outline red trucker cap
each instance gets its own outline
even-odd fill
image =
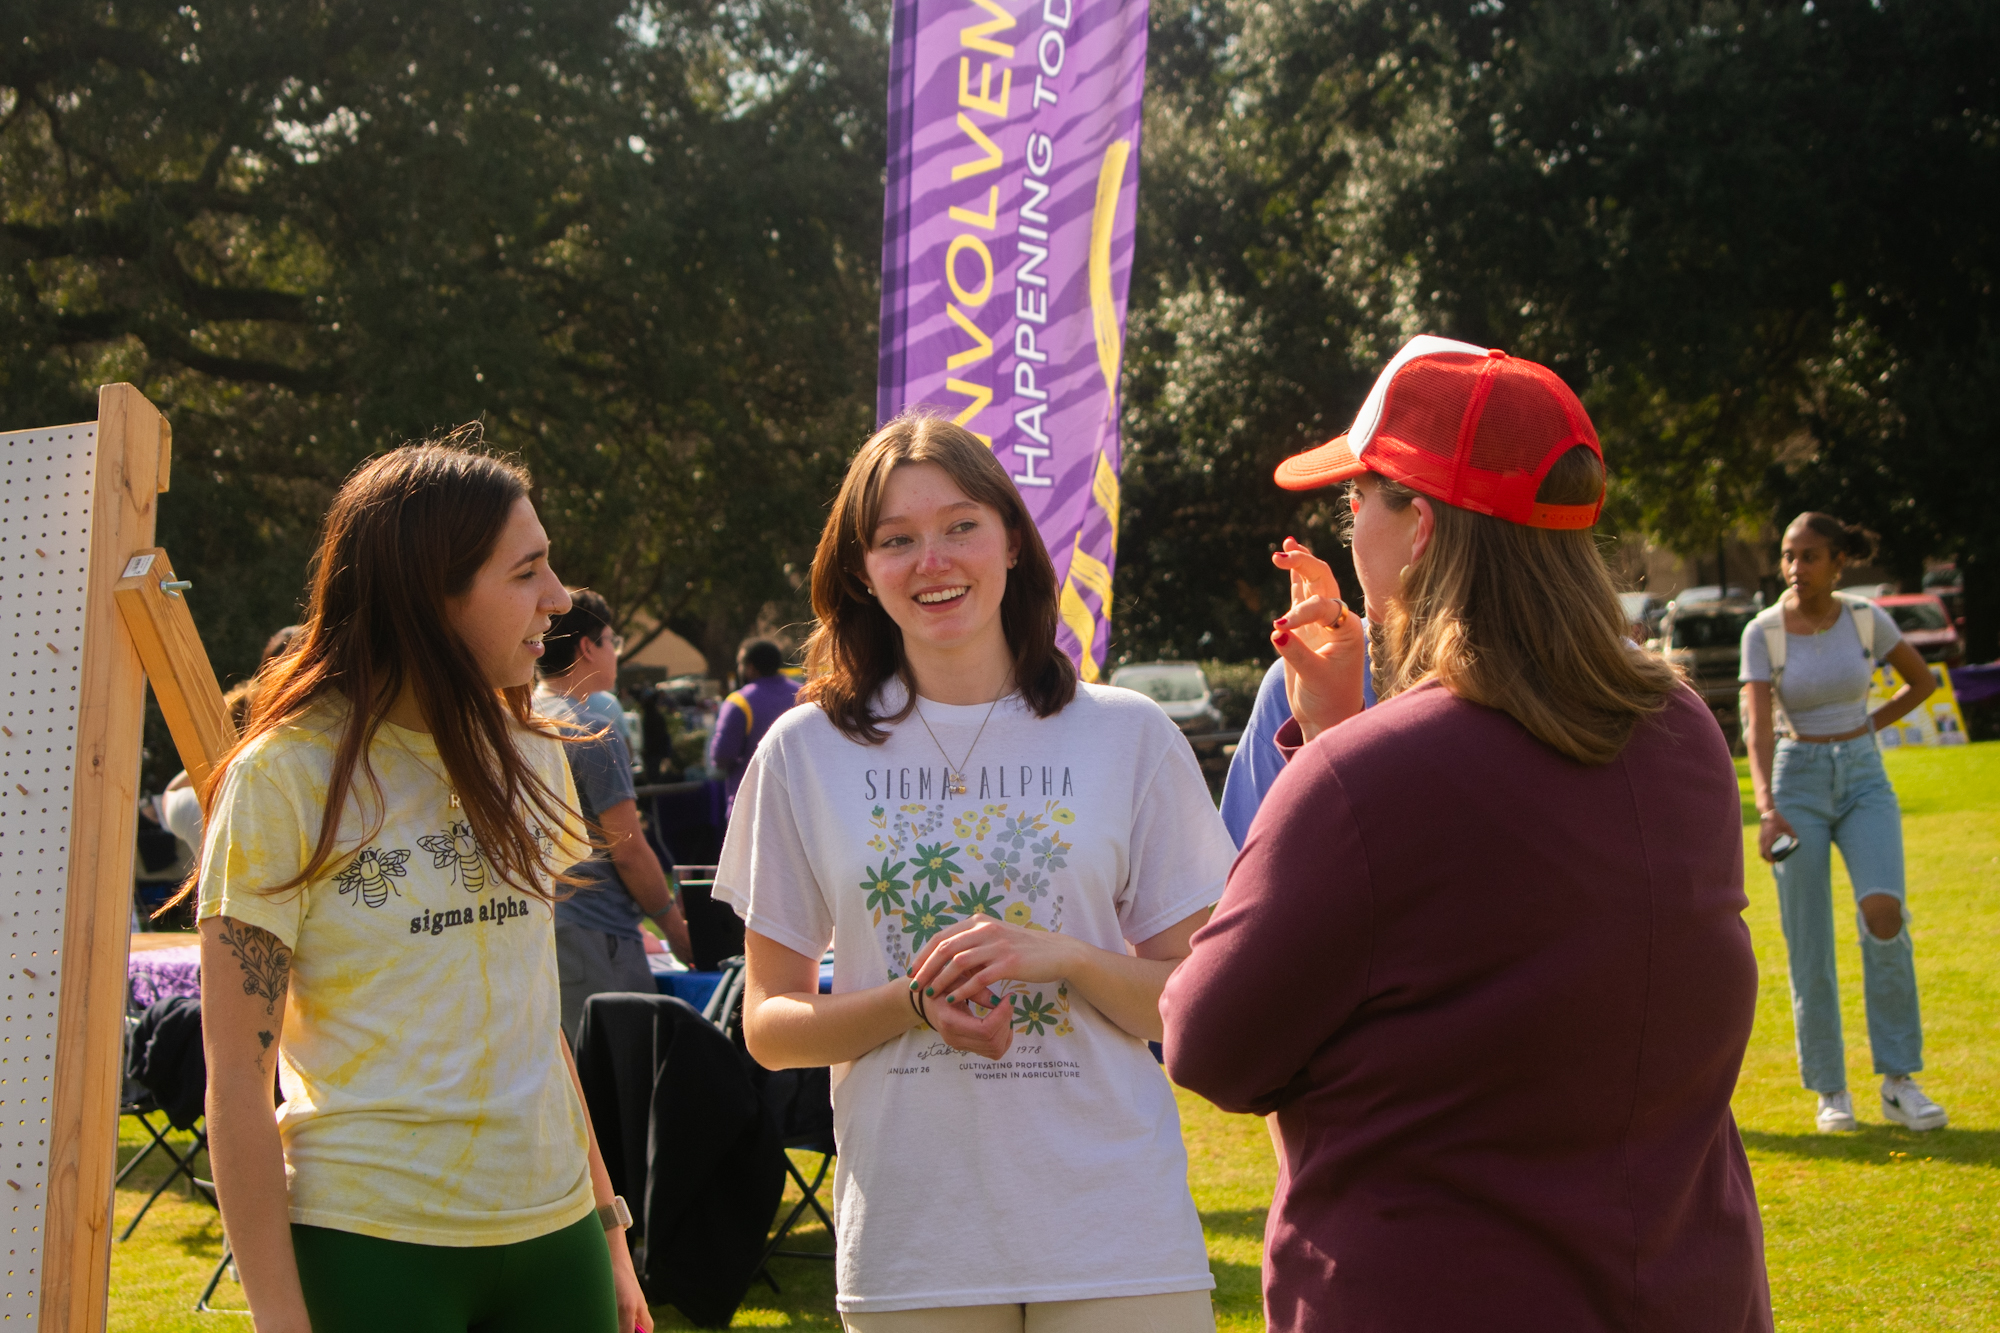
[[[1276,484],[1288,490],[1313,490],[1371,471],[1452,505],[1527,526],[1551,529],[1582,529],[1596,524],[1604,497],[1588,505],[1553,505],[1536,502],[1535,495],[1552,463],[1575,446],[1587,447],[1602,460],[1601,446],[1582,404],[1564,382],[1546,367],[1490,349],[1423,334],[1403,346],[1378,378],[1348,432],[1318,447],[1285,460],[1276,470]]]

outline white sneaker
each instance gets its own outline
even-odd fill
[[[1910,1076],[1884,1078],[1881,1091],[1882,1112],[1889,1120],[1915,1131],[1927,1131],[1945,1127],[1949,1121],[1946,1112],[1922,1091]]]
[[[1834,1093],[1820,1093],[1817,1102],[1816,1127],[1821,1132],[1830,1133],[1851,1132],[1859,1128],[1854,1114],[1850,1092],[1844,1089]]]

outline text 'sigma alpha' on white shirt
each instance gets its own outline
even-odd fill
[[[964,758],[988,708],[922,704],[937,744],[913,715],[877,747],[850,742],[815,705],[788,712],[762,742],[740,788],[714,890],[757,932],[812,958],[833,942],[837,993],[903,979],[923,945],[943,927],[981,913],[1121,953],[1219,900],[1234,852],[1187,743],[1153,702],[1129,691],[1082,685],[1070,707],[1039,719],[1015,697],[1001,702],[965,767],[966,794],[947,795],[945,750]],[[1149,1050],[1062,983],[1008,983],[1016,1017],[1012,1048],[999,1062],[960,1053],[918,1028],[835,1070],[839,1308],[852,1312],[1205,1291],[1212,1286],[1199,1220],[1187,1190],[1185,1154],[1172,1090]],[[893,714],[903,696],[892,682],[876,709]]]

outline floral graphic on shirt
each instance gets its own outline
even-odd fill
[[[487,870],[483,855],[467,823],[454,822],[443,832],[418,838],[419,847],[432,854],[435,869],[451,868],[456,879],[470,894],[482,893],[487,885]]]
[[[858,882],[891,965],[885,980],[906,978],[926,946],[950,927],[985,916],[1025,929],[1060,933],[1065,898],[1061,881],[1074,845],[1061,835],[1076,823],[1075,810],[1050,799],[1037,808],[1004,802],[981,805],[977,810],[950,814],[943,804],[874,805],[867,818],[877,833],[864,845],[883,856],[878,864],[865,866]],[[1074,1032],[1067,986],[1008,982],[995,987],[996,994],[1012,997],[1014,1030],[1030,1036],[1068,1036]]]
[[[1045,999],[1043,992],[1037,990],[1030,996],[1017,994],[1014,998],[1012,1024],[1014,1029],[1028,1035],[1043,1035],[1047,1029],[1058,1024],[1063,1019],[1055,1001]]]
[[[1041,826],[1038,818],[1032,815],[1024,814],[1017,817],[1008,817],[998,837],[1001,843],[1018,851],[1025,846],[1028,840]]]
[[[991,852],[990,859],[993,872],[998,878],[1004,889],[1012,889],[1021,874],[1020,862],[1021,854],[1017,851],[1013,851],[1002,848]]]
[[[930,846],[917,845],[912,879],[919,884],[927,882],[938,891],[947,890],[964,875],[963,867],[950,858],[960,853],[957,846],[947,846],[941,841]]]
[[[883,912],[900,910],[903,906],[902,894],[910,890],[910,882],[895,878],[906,866],[906,862],[898,861],[892,867],[885,856],[880,868],[870,869],[868,877],[860,885],[868,895],[867,904],[875,912],[874,921],[879,924]]]
[[[992,893],[990,884],[981,884],[975,887],[970,885],[953,896],[952,909],[962,921],[977,915],[984,915],[998,919],[1002,918],[1003,900]]]
[[[918,950],[946,927],[957,923],[959,918],[951,912],[945,904],[933,901],[927,892],[920,898],[914,899],[909,909],[903,915],[903,931],[911,936],[911,948]]]
[[[355,894],[355,901],[377,909],[386,903],[392,890],[400,897],[400,890],[391,882],[392,878],[407,877],[406,863],[411,854],[409,849],[382,850],[370,846],[359,852],[349,866],[334,878],[341,895]]]

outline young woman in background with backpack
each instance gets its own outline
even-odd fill
[[[1846,1081],[1831,899],[1831,850],[1838,843],[1851,880],[1857,909],[1869,1035],[1885,1118],[1916,1131],[1944,1127],[1947,1114],[1909,1077],[1922,1068],[1922,1032],[1905,893],[1901,813],[1873,734],[1918,707],[1936,688],[1928,666],[1878,606],[1834,592],[1849,562],[1872,553],[1868,536],[1827,513],[1799,514],[1782,537],[1781,570],[1788,588],[1776,604],[1744,629],[1740,676],[1746,687],[1746,740],[1760,825],[1759,854],[1773,866],[1788,954],[1797,1046],[1803,1084],[1818,1093],[1817,1127],[1837,1133],[1858,1127]],[[1905,683],[1872,715],[1867,708],[1870,679],[1886,661]]]

